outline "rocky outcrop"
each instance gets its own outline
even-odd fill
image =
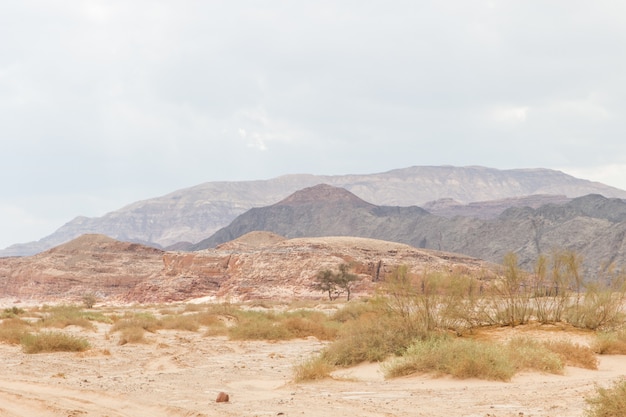
[[[159,247],[165,247],[181,242],[199,242],[228,224],[239,215],[254,207],[264,207],[275,203],[301,189],[323,183],[344,188],[360,198],[375,205],[402,206],[422,205],[435,200],[446,198],[452,199],[463,205],[471,202],[497,200],[538,194],[561,195],[571,198],[595,193],[610,197],[626,198],[626,191],[621,190],[598,183],[575,178],[558,171],[543,169],[500,170],[482,167],[418,166],[376,174],[329,176],[301,175],[288,175],[268,180],[235,182],[209,182],[193,187],[173,192],[164,196],[134,203],[98,218],[77,217],[40,241],[16,245],[0,251],[0,256],[13,256],[30,255],[60,244],[86,233],[101,233],[120,240],[147,244]]]
[[[398,265],[407,265],[412,272],[463,270],[490,277],[496,269],[494,265],[466,256],[417,249],[407,245],[362,238],[334,237],[295,239],[287,240],[273,234],[256,232],[224,245],[217,249],[191,253],[165,252],[135,244],[119,242],[103,236],[91,235],[82,237],[62,246],[33,257],[0,259],[0,294],[6,299],[34,302],[58,301],[67,302],[79,301],[84,294],[95,294],[100,302],[158,302],[181,301],[204,297],[218,299],[244,300],[253,299],[291,300],[301,298],[321,298],[325,296],[312,288],[313,280],[319,271],[325,269],[336,270],[340,264],[347,263],[360,280],[353,290],[353,295],[371,294],[380,281]]]
[[[24,301],[47,301],[64,300],[68,302],[79,301],[85,294],[93,294],[99,299],[118,301],[126,299],[129,289],[150,278],[158,276],[162,273],[163,265],[162,261],[163,251],[137,244],[117,241],[102,235],[84,235],[72,241],[32,257],[0,259],[0,297],[17,299]]]

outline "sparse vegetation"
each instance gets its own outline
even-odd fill
[[[62,332],[51,331],[36,333],[27,333],[22,336],[20,342],[25,353],[61,352],[80,352],[89,349],[90,345],[87,339],[70,335]]]
[[[335,336],[336,332],[327,316],[319,312],[308,310],[298,310],[294,312],[280,313],[255,311],[252,310],[248,311],[240,311],[235,314],[237,320],[235,324],[227,330],[231,339],[238,340],[285,340],[310,336],[323,340],[327,340],[331,339]]]
[[[418,372],[433,372],[437,374],[446,374],[459,378],[477,378],[507,381],[515,374],[516,368],[511,361],[507,349],[496,344],[460,338],[454,338],[443,335],[432,335],[422,340],[415,341],[408,349],[404,356],[393,361],[385,366],[385,376],[390,377],[395,377],[407,375]]]
[[[24,334],[29,331],[32,327],[29,323],[21,319],[17,318],[7,318],[9,319],[4,319],[0,325],[0,342],[17,345],[20,341]]]
[[[71,325],[78,326],[88,330],[93,330],[95,327],[92,322],[110,323],[112,319],[99,312],[93,311],[86,312],[74,305],[61,305],[59,306],[42,308],[42,316],[38,324],[43,327],[47,327],[64,328]]]
[[[25,310],[20,308],[16,306],[14,306],[10,308],[5,308],[0,314],[0,319],[12,318],[17,317],[24,314]]]
[[[609,388],[597,387],[595,396],[586,400],[589,406],[585,414],[586,417],[616,417],[626,415],[626,380],[623,379],[616,382]]]
[[[334,369],[334,367],[327,362],[324,358],[317,356],[294,366],[294,378],[295,382],[312,381],[328,378]]]
[[[549,350],[558,355],[565,364],[571,366],[588,369],[597,369],[598,365],[598,360],[593,349],[587,346],[573,343],[568,340],[560,339],[562,340],[557,340],[544,342],[544,344]]]
[[[626,330],[619,330],[621,331],[601,332],[596,335],[596,339],[591,348],[595,352],[599,354],[617,354],[626,355]]]

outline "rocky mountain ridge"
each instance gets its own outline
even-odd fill
[[[377,174],[322,176],[304,174],[288,175],[266,180],[230,182],[209,182],[151,199],[136,202],[98,218],[78,217],[59,228],[56,232],[36,242],[14,245],[0,252],[0,256],[22,256],[40,252],[87,233],[100,233],[125,241],[143,243],[157,247],[165,247],[182,242],[199,242],[228,224],[239,215],[254,207],[263,207],[278,202],[298,190],[322,183],[344,188],[371,204],[390,206],[419,206],[441,199],[453,199],[463,206],[471,203],[505,199],[495,211],[502,210],[507,199],[533,195],[557,195],[572,198],[594,193],[609,197],[626,198],[626,191],[589,181],[578,179],[558,171],[543,169],[525,169],[503,170],[482,167],[416,166]],[[488,211],[474,209],[473,213],[485,213]]]
[[[596,194],[574,198],[563,204],[546,204],[537,208],[525,207],[511,207],[495,218],[486,220],[473,217],[456,217],[448,218],[434,215],[419,207],[400,207],[378,206],[365,202],[344,189],[324,184],[299,191],[282,202],[262,208],[254,208],[239,216],[229,225],[190,248],[195,251],[215,246],[255,230],[269,231],[290,238],[324,236],[356,236],[404,243],[417,247],[464,254],[499,264],[507,252],[516,252],[523,268],[531,270],[540,254],[549,254],[555,250],[571,249],[583,257],[584,270],[591,278],[603,274],[610,265],[626,268],[626,201],[619,199],[610,199]]]

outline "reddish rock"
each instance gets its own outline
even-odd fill
[[[20,258],[0,258],[0,297],[24,300],[31,302],[80,302],[84,294],[94,294],[100,302],[137,302],[141,303],[183,301],[203,297],[227,298],[236,301],[252,299],[269,299],[287,301],[295,299],[320,299],[326,296],[314,289],[312,284],[318,272],[325,269],[336,270],[340,264],[350,264],[350,272],[360,277],[352,291],[352,296],[371,295],[378,284],[398,265],[406,265],[411,273],[460,270],[482,274],[486,279],[495,266],[471,257],[416,248],[403,244],[353,237],[329,237],[286,239],[263,232],[254,232],[216,249],[193,252],[167,252],[136,244],[121,242],[99,235],[87,235],[35,256]]]
[[[217,395],[216,402],[220,403],[221,402],[229,402],[229,395],[223,392],[221,392]]]

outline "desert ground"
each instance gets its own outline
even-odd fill
[[[147,335],[147,343],[119,344],[119,335],[110,332],[110,324],[97,323],[94,331],[71,325],[63,330],[88,338],[92,349],[78,353],[51,353],[25,354],[19,345],[0,344],[0,360],[3,370],[0,376],[0,417],[25,416],[75,417],[160,416],[349,416],[574,417],[584,416],[585,398],[594,394],[596,386],[607,386],[626,374],[626,356],[601,355],[598,371],[567,367],[564,374],[521,373],[508,382],[476,380],[463,380],[425,375],[385,379],[379,363],[370,363],[333,372],[333,378],[314,382],[293,383],[293,366],[323,349],[325,343],[312,337],[280,342],[252,341],[233,341],[224,336],[206,336],[202,331],[162,330]],[[568,338],[578,343],[590,343],[593,333],[530,329],[523,327],[493,329],[483,337],[504,339],[520,333],[541,338]],[[229,395],[230,402],[218,404],[215,400],[221,390]]]

